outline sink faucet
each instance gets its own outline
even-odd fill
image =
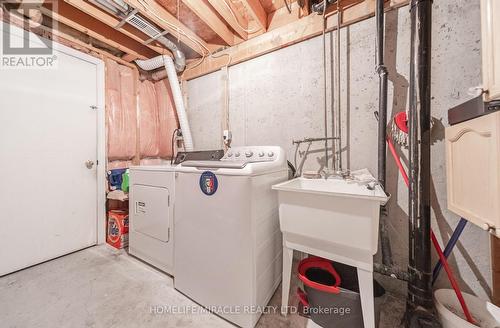
[[[335,175],[340,176],[342,179],[347,180],[352,180],[353,178],[353,177],[350,170],[346,169],[347,170],[339,170],[335,172]]]
[[[346,180],[352,180],[353,176],[351,175],[351,171],[347,169],[345,170],[339,170],[335,171],[327,167],[325,167],[319,171],[319,173],[324,179],[328,179],[330,177],[334,178],[338,178]]]
[[[366,186],[368,190],[375,190],[375,187],[378,185],[380,185],[379,181],[371,181],[373,182],[369,182]]]

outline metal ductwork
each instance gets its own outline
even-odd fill
[[[321,1],[314,3],[311,4],[311,11],[322,15],[325,9],[324,7],[325,3],[325,0],[321,0]],[[337,2],[337,0],[326,0],[326,6],[332,5],[332,4]]]
[[[151,38],[151,41],[155,40],[171,51],[173,55],[174,65],[177,72],[183,71],[186,65],[185,55],[177,46],[175,43],[166,38],[166,32],[160,30],[160,29],[137,13],[137,10],[131,7],[122,0],[90,0],[91,2],[110,13],[122,19],[122,24],[128,23]]]
[[[146,60],[135,60],[136,64],[142,69],[148,71],[157,69],[161,67],[165,67],[172,93],[176,109],[176,111],[183,136],[184,146],[186,151],[192,151],[194,150],[191,132],[188,121],[188,117],[184,105],[183,98],[178,79],[172,58],[166,55],[159,55],[159,56]]]

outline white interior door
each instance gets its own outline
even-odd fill
[[[1,70],[0,75],[0,276],[92,245],[97,243],[98,210],[97,205],[97,165],[87,168],[86,161],[97,162],[97,110],[91,108],[98,103],[98,73],[96,64],[75,56],[64,47],[55,51],[58,63],[58,68],[44,70],[28,69]],[[22,38],[22,34],[11,33],[11,38]]]

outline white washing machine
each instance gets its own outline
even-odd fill
[[[156,165],[154,166],[136,166],[130,167],[129,219],[129,253],[173,276],[174,263],[173,258],[173,224],[175,192],[175,166],[165,165]]]
[[[218,162],[196,161],[187,161],[177,167],[176,193],[183,196],[176,199],[175,214],[175,229],[176,241],[174,253],[175,265],[174,287],[179,291],[226,319],[242,327],[254,327],[258,320],[262,310],[267,304],[281,281],[282,261],[282,240],[279,225],[277,193],[270,186],[288,179],[287,164],[284,151],[279,147],[256,146],[231,148]]]

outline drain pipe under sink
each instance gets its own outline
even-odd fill
[[[380,184],[386,193],[386,137],[387,115],[388,76],[387,68],[384,63],[384,0],[377,0],[375,13],[376,19],[377,39],[376,70],[379,76],[379,99],[378,122],[378,179]],[[389,230],[388,217],[384,206],[379,210],[381,211],[380,220],[380,240],[383,265],[391,267],[393,265],[391,245],[389,234]]]
[[[142,69],[148,71],[159,68],[163,66],[165,67],[168,79],[172,92],[178,118],[183,137],[185,151],[192,151],[194,150],[192,137],[190,127],[188,121],[187,114],[185,109],[182,95],[176,71],[176,68],[173,59],[169,56],[165,55],[161,55],[147,60],[136,60],[135,63]]]

